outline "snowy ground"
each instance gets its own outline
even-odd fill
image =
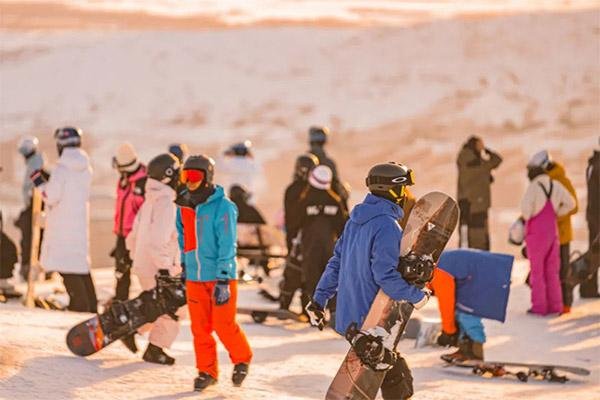
[[[219,384],[200,396],[190,390],[195,372],[189,320],[183,322],[180,334],[171,351],[178,361],[174,367],[155,366],[143,362],[140,355],[132,355],[119,342],[86,360],[70,354],[64,343],[65,335],[70,326],[86,318],[84,314],[26,309],[16,302],[0,305],[0,399],[63,399],[78,398],[101,399],[179,399],[195,397],[210,399],[322,399],[348,347],[344,340],[331,331],[320,332],[298,323],[274,321],[259,326],[246,316],[238,316],[255,352],[250,375],[242,388],[233,388],[229,380],[232,367],[223,348],[219,347],[221,370]],[[543,399],[598,399],[600,385],[600,300],[576,300],[574,310],[570,315],[554,318],[539,318],[526,315],[529,291],[522,283],[526,264],[518,262],[513,275],[513,288],[509,305],[508,319],[505,324],[486,322],[489,339],[486,349],[486,358],[518,361],[555,363],[580,366],[593,370],[590,377],[577,377],[565,385],[540,382],[522,383],[508,379],[489,380],[472,376],[465,370],[443,368],[439,356],[445,350],[436,348],[414,349],[414,340],[401,341],[400,349],[407,357],[415,378],[416,399]],[[112,274],[107,268],[93,271],[101,299],[110,296]],[[246,305],[262,303],[255,286],[247,285],[241,289],[240,304]],[[436,314],[436,305],[433,301],[422,312],[430,316]],[[50,292],[52,286],[61,286],[55,282],[38,287],[39,292]]]

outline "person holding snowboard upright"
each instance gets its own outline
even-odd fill
[[[488,211],[491,205],[491,185],[493,181],[492,170],[496,169],[502,162],[502,158],[496,153],[485,146],[483,140],[477,136],[471,136],[463,146],[460,151],[457,158],[458,174],[458,181],[457,198],[460,210],[459,235],[459,246],[486,250],[490,249],[488,221]]]
[[[40,263],[47,272],[56,271],[61,274],[69,299],[68,309],[72,311],[97,313],[97,299],[93,281],[90,272],[89,241],[89,202],[92,172],[88,155],[81,147],[82,130],[72,127],[64,127],[56,130],[54,136],[59,156],[57,165],[47,182],[43,170],[35,171],[31,177],[33,183],[40,189],[46,208],[46,219],[44,239],[42,243]]]
[[[557,217],[568,215],[576,206],[575,200],[564,186],[558,181],[552,180],[546,173],[546,160],[537,153],[530,160],[527,165],[527,171],[530,182],[521,202],[521,214],[526,223],[525,238],[527,253],[531,266],[530,278],[532,307],[527,311],[533,314],[543,315],[563,313],[563,303],[560,279],[560,262]]]
[[[123,301],[128,299],[129,295],[132,260],[126,246],[125,239],[131,231],[136,215],[144,201],[144,197],[146,181],[146,167],[139,160],[133,147],[130,143],[124,142],[118,148],[116,154],[113,158],[113,166],[120,174],[117,184],[113,232],[116,236],[116,244],[110,255],[115,259],[115,274],[116,278],[115,299]]]
[[[445,250],[441,255],[429,286],[437,298],[442,321],[442,331],[436,342],[441,346],[459,347],[456,352],[442,356],[443,360],[450,362],[461,362],[469,360],[484,360],[483,344],[487,341],[481,318],[487,318],[504,322],[509,295],[513,256],[472,249]]]
[[[402,230],[398,222],[402,218],[406,187],[414,184],[413,171],[404,165],[391,162],[376,165],[369,171],[366,184],[370,192],[360,205],[355,206],[341,236],[336,243],[333,255],[330,259],[314,293],[313,298],[306,308],[312,324],[322,329],[324,325],[324,310],[329,300],[337,293],[337,304],[335,330],[343,336],[353,324],[362,325],[380,288],[393,300],[404,300],[411,303],[418,309],[423,307],[429,299],[428,292],[408,283],[397,270],[400,258],[400,248],[402,236]],[[384,399],[408,399],[413,395],[412,377],[406,361],[399,355],[393,366],[387,373],[381,388]]]
[[[198,375],[194,382],[194,390],[201,391],[217,382],[219,373],[216,346],[212,333],[215,331],[228,352],[234,367],[232,376],[233,386],[240,386],[248,373],[252,352],[245,335],[235,320],[236,312],[237,290],[236,272],[237,210],[235,204],[226,197],[222,187],[213,183],[215,165],[213,160],[203,155],[195,155],[189,157],[184,164],[180,179],[188,187],[177,199],[178,208],[176,222],[182,265],[185,271],[187,295]]]
[[[175,218],[177,209],[174,201],[176,196],[175,189],[179,181],[179,173],[180,165],[176,157],[169,153],[165,153],[157,156],[149,162],[147,170],[147,179],[145,187],[145,200],[136,216],[133,227],[126,240],[126,244],[133,260],[132,270],[137,276],[142,290],[152,290],[156,285],[155,277],[162,268],[168,270],[170,275],[175,275],[181,272],[175,223]],[[164,352],[163,348],[169,348],[175,340],[179,330],[179,323],[167,315],[163,315],[151,324],[147,324],[138,330],[139,334],[149,331],[149,344],[143,356],[144,361],[166,365],[174,365],[175,359]],[[138,352],[132,335],[123,340],[124,344],[133,352]]]

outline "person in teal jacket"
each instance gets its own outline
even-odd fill
[[[211,332],[215,331],[228,352],[234,367],[232,378],[234,386],[240,386],[248,373],[252,352],[245,335],[235,320],[237,292],[236,270],[237,214],[237,206],[225,196],[223,188],[213,183],[214,169],[214,161],[206,156],[189,156],[184,164],[181,179],[186,188],[179,196],[176,202],[178,206],[176,221],[182,265],[186,280],[187,300],[190,316],[198,374],[194,382],[194,390],[201,391],[218,381],[218,364],[216,344]]]

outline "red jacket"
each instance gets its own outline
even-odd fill
[[[133,226],[134,220],[136,215],[144,201],[145,189],[145,185],[147,176],[146,167],[140,164],[140,168],[135,172],[127,177],[126,180],[120,179],[117,185],[117,196],[115,208],[114,223],[113,232],[120,236],[127,237]]]

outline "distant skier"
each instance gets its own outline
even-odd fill
[[[39,142],[37,137],[30,136],[22,139],[18,146],[18,151],[23,157],[26,165],[22,187],[23,208],[15,223],[21,232],[21,239],[20,243],[21,253],[21,265],[20,274],[23,280],[27,280],[30,266],[32,231],[32,190],[34,186],[30,176],[36,171],[42,171],[45,180],[49,179],[49,175],[45,169],[45,162],[43,154],[38,148]],[[43,230],[41,236],[40,242],[43,241]]]
[[[287,257],[283,277],[279,299],[281,309],[289,309],[291,302],[296,291],[302,288],[302,282],[303,278],[302,269],[302,260],[300,226],[301,220],[302,208],[300,203],[306,196],[309,188],[308,179],[309,174],[318,164],[318,158],[314,155],[310,153],[305,153],[296,159],[293,178],[293,182],[286,188],[284,196],[284,211],[287,251]],[[302,298],[309,296],[313,293],[305,293],[303,289],[302,294]]]
[[[219,161],[221,166],[219,174],[219,180],[225,190],[229,190],[235,184],[240,185],[255,196],[260,195],[262,188],[261,173],[261,169],[254,157],[252,149],[252,143],[249,139],[242,142],[234,144],[227,149]]]
[[[97,313],[97,298],[90,270],[89,243],[89,201],[92,175],[92,171],[87,153],[81,148],[82,134],[81,130],[73,127],[65,127],[56,130],[54,134],[59,156],[58,162],[48,181],[45,180],[43,171],[39,170],[33,173],[31,177],[34,184],[40,188],[46,208],[45,236],[42,245],[40,262],[46,271],[58,271],[62,277],[69,299],[68,309],[72,311]]]
[[[531,286],[531,298],[532,306],[529,312],[542,315],[563,313],[563,304],[560,280],[560,263],[557,218],[567,215],[575,208],[576,202],[569,192],[560,182],[552,180],[546,173],[546,160],[537,153],[531,158],[527,165],[527,172],[530,183],[521,202],[521,214],[526,222],[526,230],[525,240],[527,247],[527,253],[531,266],[530,282]]]
[[[325,126],[311,126],[309,129],[309,143],[310,147],[309,152],[317,157],[320,165],[326,165],[331,169],[333,174],[332,187],[333,191],[338,194],[342,200],[347,212],[348,210],[348,205],[347,204],[350,194],[349,186],[342,181],[339,175],[335,161],[326,154],[325,147],[330,135],[329,129]]]
[[[558,217],[558,224],[560,263],[560,276],[563,301],[563,313],[569,313],[573,302],[573,296],[572,289],[567,281],[570,265],[570,243],[573,239],[573,230],[571,220],[572,216],[578,211],[578,201],[575,189],[570,179],[566,176],[566,172],[564,166],[558,162],[552,159],[551,155],[544,149],[536,155],[546,161],[542,162],[549,177],[554,181],[560,182],[568,191],[571,195],[575,202],[575,206],[570,212],[563,216]]]
[[[300,214],[299,226],[302,237],[301,241],[302,267],[304,285],[302,304],[304,309],[310,300],[309,296],[314,292],[332,254],[336,241],[343,231],[348,215],[340,197],[331,189],[332,179],[332,171],[327,165],[317,165],[310,173],[308,179],[309,187],[305,195],[299,202]],[[328,305],[334,319],[335,305],[331,300]]]
[[[263,216],[257,208],[249,202],[252,195],[246,188],[237,184],[231,186],[229,193],[229,197],[235,204],[238,210],[238,223],[243,223],[264,225],[266,222]]]
[[[444,250],[438,261],[438,267],[434,271],[433,278],[429,285],[437,299],[442,321],[442,332],[436,342],[441,346],[448,346],[459,347],[456,352],[441,357],[448,362],[459,362],[473,359],[478,360],[484,360],[483,344],[487,341],[481,319],[488,318],[504,322],[509,297],[511,273],[514,256],[471,249]]]
[[[176,223],[182,263],[185,270],[188,303],[198,374],[194,382],[194,390],[201,391],[218,381],[218,364],[216,344],[211,332],[215,331],[228,352],[234,367],[232,376],[233,386],[240,386],[248,373],[252,352],[245,335],[235,320],[237,295],[236,250],[237,233],[236,229],[237,211],[235,204],[225,197],[223,188],[213,182],[215,170],[213,160],[203,155],[189,156],[184,164],[180,179],[187,185],[187,189],[177,199],[178,208]]]
[[[599,298],[600,294],[598,291],[598,269],[600,266],[600,241],[598,237],[600,233],[600,150],[596,149],[588,161],[588,165],[586,169],[587,199],[586,217],[589,235],[588,245],[590,250],[591,277],[580,284],[580,294],[581,298]]]
[[[119,173],[119,178],[116,189],[116,197],[113,232],[116,236],[116,244],[110,255],[115,259],[115,274],[117,279],[114,299],[119,300],[127,300],[129,295],[132,260],[126,246],[125,240],[132,228],[136,215],[144,201],[144,197],[146,181],[146,167],[139,161],[134,148],[130,143],[124,142],[118,148],[116,154],[113,158],[113,166]]]
[[[466,247],[489,250],[490,246],[488,220],[488,211],[491,205],[491,184],[493,180],[492,170],[496,169],[502,162],[502,158],[496,153],[485,147],[482,139],[477,136],[471,136],[460,150],[457,160],[458,172],[458,184],[457,197],[460,210],[459,237],[460,247]]]
[[[400,257],[400,247],[402,236],[402,230],[397,221],[403,217],[402,206],[406,197],[405,192],[406,186],[414,184],[413,171],[403,165],[394,163],[376,164],[369,172],[366,183],[370,192],[361,204],[355,206],[341,236],[336,243],[333,256],[329,261],[316,289],[312,300],[306,308],[312,324],[322,329],[324,325],[324,309],[329,301],[337,292],[337,306],[335,330],[343,336],[352,323],[363,324],[379,288],[394,300],[406,300],[420,310],[429,300],[429,293],[407,283],[397,269]],[[412,377],[406,361],[398,355],[397,361],[387,373],[381,389],[384,399],[407,399],[413,394]]]
[[[176,196],[174,188],[178,185],[180,164],[172,154],[165,153],[157,156],[150,161],[147,170],[147,179],[145,187],[145,200],[137,213],[133,227],[126,240],[127,247],[133,260],[133,271],[139,279],[142,290],[152,290],[156,285],[155,277],[161,269],[168,269],[171,276],[181,273],[175,223],[176,209],[174,202]],[[164,348],[169,348],[175,340],[179,331],[179,323],[167,315],[162,315],[154,323],[143,326],[138,332],[143,333],[149,331],[149,344],[143,356],[144,361],[166,365],[174,365],[175,359],[164,352]],[[137,352],[137,347],[132,335],[123,341],[132,352]]]

